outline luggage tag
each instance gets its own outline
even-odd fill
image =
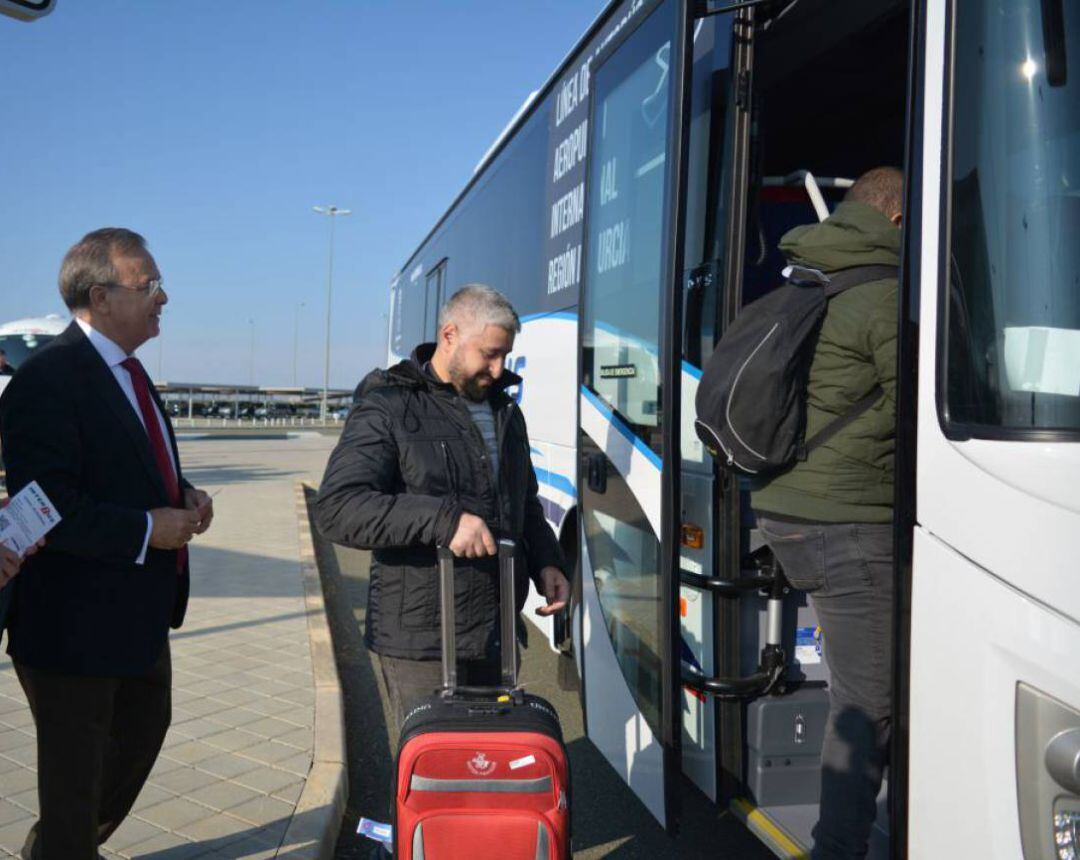
[[[381,843],[385,846],[391,846],[393,841],[393,825],[379,822],[362,817],[359,822],[356,832],[360,835]]]

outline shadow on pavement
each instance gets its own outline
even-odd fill
[[[266,480],[278,480],[303,474],[295,470],[282,470],[259,465],[233,465],[223,466],[215,465],[213,466],[194,466],[183,469],[184,478],[197,487],[213,486],[212,487]]]

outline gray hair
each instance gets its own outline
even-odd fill
[[[473,283],[465,285],[456,291],[442,307],[439,312],[438,325],[440,330],[449,322],[455,323],[459,328],[466,329],[477,327],[482,330],[487,325],[497,326],[513,334],[519,333],[521,329],[520,319],[508,299],[499,291],[486,285]]]
[[[87,234],[67,252],[61,265],[58,281],[60,294],[67,307],[73,311],[90,306],[90,291],[93,286],[115,283],[118,277],[113,261],[114,256],[126,256],[146,253],[146,240],[140,234],[125,228],[101,228]]]

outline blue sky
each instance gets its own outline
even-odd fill
[[[354,210],[336,223],[331,385],[349,386],[384,358],[388,282],[467,180],[473,167],[531,90],[538,88],[605,4],[602,0],[302,0],[245,0],[182,2],[163,0],[58,0],[55,13],[30,25],[0,17],[0,121],[5,143],[0,165],[0,321],[64,310],[54,283],[65,250],[88,230],[107,225],[129,226],[147,236],[171,295],[160,339],[141,348],[151,374],[172,380],[249,382],[253,327],[257,384],[292,384],[294,323],[299,320],[298,382],[321,386],[325,335],[328,220],[311,212],[315,204],[334,204]]]

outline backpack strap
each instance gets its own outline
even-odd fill
[[[846,412],[832,421],[803,444],[800,459],[804,459],[810,452],[824,444],[852,423],[876,404],[884,392],[880,386],[876,384],[869,393],[859,400]]]
[[[826,298],[830,298],[846,290],[864,283],[898,277],[899,267],[890,265],[868,265],[848,268],[827,275],[829,283],[823,287]],[[854,404],[847,412],[833,420],[801,446],[800,459],[805,459],[810,452],[824,444],[862,415],[876,403],[884,391],[876,384],[870,392]]]
[[[890,265],[866,265],[841,270],[827,275],[828,282],[824,287],[825,298],[830,298],[846,290],[864,283],[880,280],[899,278],[899,267]]]

